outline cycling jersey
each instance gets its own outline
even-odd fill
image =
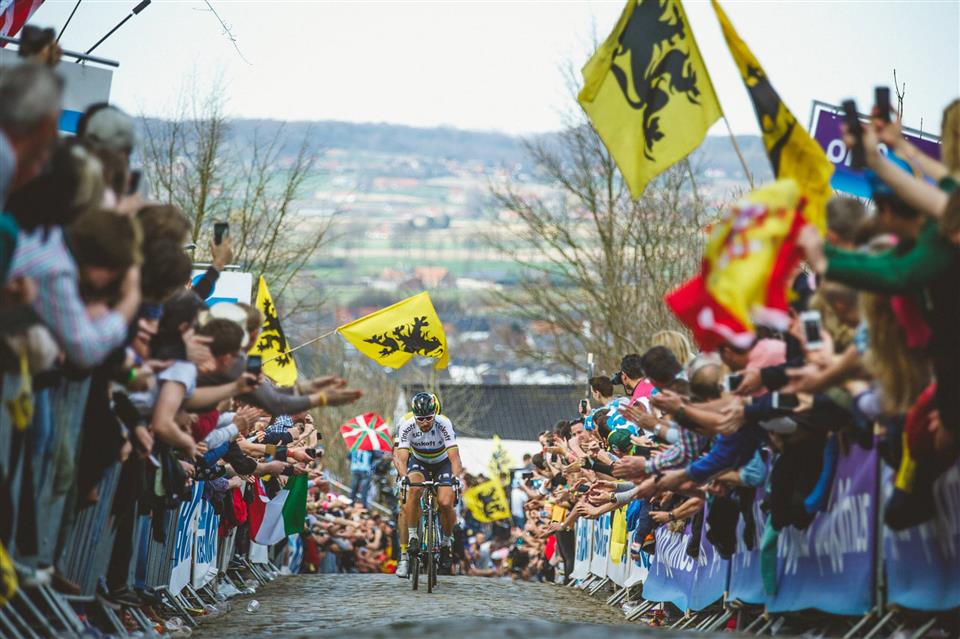
[[[436,416],[430,429],[424,433],[417,425],[414,417],[411,413],[405,416],[398,429],[398,449],[409,449],[413,457],[428,464],[436,464],[448,458],[448,449],[456,446],[456,436],[449,418],[443,415]]]

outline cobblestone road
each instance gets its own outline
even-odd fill
[[[442,577],[438,589],[429,595],[424,591],[412,592],[408,581],[389,575],[305,575],[283,578],[260,588],[254,596],[234,598],[232,613],[201,625],[193,637],[316,636],[382,637],[396,639],[448,636],[453,639],[489,639],[564,637],[612,639],[616,637],[664,636],[664,632],[626,623],[620,610],[606,606],[600,598],[590,598],[581,591],[542,584],[469,577]],[[244,611],[251,597],[260,601],[260,609],[253,614]]]

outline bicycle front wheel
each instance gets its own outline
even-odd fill
[[[427,555],[426,575],[427,579],[427,592],[432,594],[436,581],[436,559],[435,554],[431,549]]]

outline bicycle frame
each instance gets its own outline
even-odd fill
[[[455,500],[459,500],[459,485],[443,482],[424,481],[424,482],[409,483],[401,489],[403,504],[406,504],[408,488],[417,487],[425,488],[420,497],[421,514],[418,524],[418,541],[420,546],[415,554],[411,552],[411,583],[414,590],[418,590],[420,564],[425,560],[427,576],[427,589],[430,594],[437,583],[436,570],[440,556],[440,550],[441,530],[437,505],[437,489],[442,486],[452,486],[455,491]]]

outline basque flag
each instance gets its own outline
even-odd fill
[[[389,451],[393,449],[389,427],[383,417],[375,413],[366,413],[353,418],[340,427],[341,434],[351,453],[358,450],[369,451]]]

